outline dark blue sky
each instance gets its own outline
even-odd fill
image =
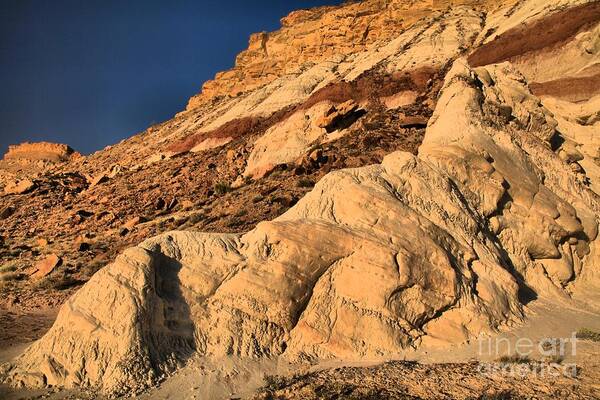
[[[4,153],[8,144],[43,140],[66,143],[84,153],[95,151],[144,129],[153,123],[166,120],[184,108],[188,98],[199,91],[202,83],[218,71],[232,67],[237,52],[246,49],[249,33],[265,30],[270,31],[278,28],[280,18],[295,9],[327,4],[339,4],[340,0],[296,0],[264,1],[258,0],[198,1],[110,0],[0,0],[0,152]]]

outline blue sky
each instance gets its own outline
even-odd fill
[[[326,4],[339,4],[339,0],[244,1],[240,0],[219,1],[91,0],[0,0],[0,152],[4,153],[8,144],[42,140],[66,143],[83,153],[93,152],[142,130],[154,123],[166,120],[185,107],[188,98],[200,90],[201,84],[217,72],[231,67],[237,53],[246,48],[249,34],[253,32],[278,30],[280,18],[292,10]]]

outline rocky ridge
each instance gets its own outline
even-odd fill
[[[65,235],[80,231],[90,257],[94,248],[114,254],[118,248],[176,226],[231,233],[167,232],[129,249],[100,271],[64,304],[52,329],[2,372],[15,385],[93,386],[112,393],[128,393],[143,389],[192,356],[280,357],[293,361],[328,358],[357,359],[398,354],[404,348],[460,342],[514,326],[527,317],[526,305],[539,299],[568,304],[576,299],[588,309],[599,311],[598,230],[598,93],[568,83],[581,78],[593,82],[597,66],[600,12],[598,2],[532,0],[492,6],[470,4],[424,11],[424,15],[406,27],[380,31],[372,47],[362,45],[342,56],[333,55],[293,72],[274,70],[273,76],[225,78],[205,87],[228,91],[239,78],[249,90],[229,97],[204,92],[202,99],[172,120],[68,166],[51,186],[49,175],[38,181],[33,192],[7,198],[13,211],[46,195],[42,207],[61,193],[74,218]],[[366,7],[388,11],[378,1],[369,1],[300,13],[279,34]],[[87,210],[124,185],[131,193],[101,217]],[[250,50],[236,68],[260,63]],[[167,177],[168,189],[151,183],[152,176]],[[569,61],[541,69],[537,66],[568,56]],[[131,156],[117,166],[107,167],[125,151]],[[222,227],[236,209],[237,225]],[[72,277],[82,273],[67,260],[66,267]],[[241,214],[240,205],[254,203]]]

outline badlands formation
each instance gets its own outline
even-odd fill
[[[447,348],[526,325],[537,304],[589,314],[597,330],[600,312],[600,245],[598,221],[600,213],[600,2],[587,0],[435,1],[368,0],[295,12],[282,19],[281,31],[253,35],[232,70],[220,73],[174,118],[87,157],[74,156],[69,148],[45,145],[32,156],[32,144],[9,150],[4,164],[16,158],[51,160],[52,166],[37,172],[4,168],[4,196],[0,200],[2,255],[18,278],[4,283],[3,309],[24,316],[40,304],[63,304],[53,325],[41,338],[1,369],[3,382],[18,387],[90,388],[106,395],[132,395],[155,385],[195,356],[216,361],[237,356],[242,363],[265,359],[297,364],[329,360],[348,361],[401,358],[406,349]],[[390,383],[378,387],[380,398],[465,398],[479,394],[450,387],[444,392],[424,377],[433,374],[468,379],[451,365],[418,375],[421,367],[391,364],[380,368],[431,385],[390,394]],[[317,398],[323,380],[360,386],[361,379],[325,373],[291,381],[289,390],[257,394],[258,398]],[[573,399],[600,396],[597,386],[584,379],[572,392]],[[296,386],[322,381],[311,394]],[[528,388],[539,399],[556,395]],[[598,363],[584,376],[600,377]],[[28,190],[13,190],[27,180]]]

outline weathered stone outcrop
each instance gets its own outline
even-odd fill
[[[4,160],[17,160],[23,162],[47,161],[52,162],[62,162],[81,157],[79,153],[75,152],[69,145],[45,142],[36,142],[34,143],[24,143],[17,145],[11,145],[4,156]]]
[[[588,79],[595,66],[597,34],[594,2],[559,0],[556,7],[540,0],[504,3],[497,13],[487,2],[417,2],[405,16],[405,2],[373,0],[295,13],[286,18],[279,33],[257,35],[234,69],[219,76],[176,118],[87,158],[88,183],[79,175],[56,176],[54,186],[64,188],[56,204],[85,190],[103,210],[95,214],[85,207],[68,207],[74,226],[113,228],[115,243],[155,222],[163,230],[167,220],[230,221],[229,230],[253,207],[275,218],[243,233],[202,233],[176,230],[145,240],[96,273],[62,308],[52,330],[1,371],[4,379],[14,385],[95,386],[106,392],[131,394],[152,384],[192,356],[283,357],[289,359],[391,357],[408,347],[461,342],[517,324],[527,317],[525,305],[539,298],[552,302],[576,300],[594,310],[600,282],[598,234],[600,176],[599,97],[549,90],[566,86],[564,79]],[[293,182],[306,190],[294,198],[279,197],[277,176],[303,175],[312,167],[324,171]],[[14,232],[20,229],[23,196],[4,196],[12,202],[1,215]],[[420,139],[426,132],[417,154],[395,150],[406,143],[394,135]],[[44,271],[60,269],[58,258],[51,258]],[[319,36],[335,41],[334,45],[310,44]],[[558,56],[573,60],[545,69]],[[545,31],[551,21],[560,22],[561,31]],[[77,252],[85,252],[91,245],[81,238]],[[38,191],[51,192],[49,184],[40,179]],[[258,190],[232,197],[251,185]],[[269,179],[276,180],[272,187],[259,185]],[[341,166],[364,166],[330,172]],[[345,158],[355,157],[354,164],[343,164]],[[282,212],[272,212],[279,202]]]
[[[461,341],[522,319],[522,304],[537,297],[568,296],[575,286],[598,287],[597,215],[600,208],[598,198],[552,149],[557,124],[528,90],[521,75],[507,63],[471,70],[461,58],[450,71],[418,156],[400,152],[387,156],[381,165],[331,172],[289,212],[243,235],[172,232],[148,240],[120,256],[116,262],[99,272],[62,308],[56,323],[46,336],[27,350],[7,372],[10,382],[31,385],[97,385],[107,391],[133,390],[152,382],[161,370],[171,368],[194,352],[211,355],[357,358],[393,354],[406,346],[435,341]]]
[[[237,56],[234,69],[218,73],[214,79],[205,83],[200,94],[190,99],[187,107],[189,111],[219,96],[237,96],[242,93],[265,85],[286,74],[296,73],[308,65],[317,64],[335,57],[350,55],[375,47],[396,38],[398,33],[408,29],[423,18],[431,17],[436,11],[458,6],[469,6],[473,8],[495,8],[496,4],[486,1],[460,0],[420,0],[409,2],[398,0],[370,0],[357,2],[348,2],[339,6],[328,6],[296,11],[281,19],[281,29],[274,32],[262,32],[251,35],[248,48]],[[505,5],[513,2],[506,1]]]
[[[17,195],[27,193],[35,188],[35,183],[29,179],[22,179],[18,180],[10,181],[5,184],[4,191],[4,195]]]

